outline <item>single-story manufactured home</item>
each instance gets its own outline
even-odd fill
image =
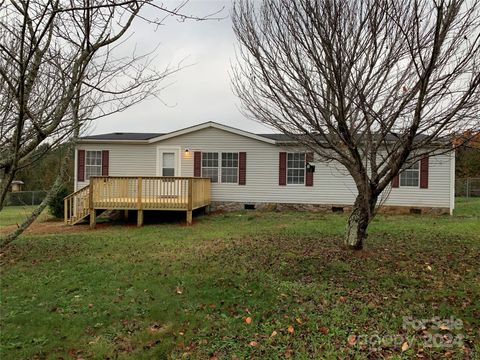
[[[355,184],[348,172],[339,165],[314,158],[310,152],[302,151],[292,139],[282,134],[256,134],[213,122],[208,122],[165,134],[153,133],[114,133],[84,137],[79,140],[75,154],[75,190],[77,194],[83,192],[84,206],[90,198],[89,210],[102,209],[174,209],[190,211],[203,206],[208,206],[212,209],[232,210],[257,208],[331,210],[348,209],[353,204],[356,194]],[[452,213],[454,206],[454,151],[450,153],[426,158],[402,173],[393,183],[383,207],[385,211]],[[69,205],[69,209],[76,207],[66,218],[77,212],[81,196],[77,195],[77,200]],[[85,191],[93,179],[102,186],[94,191]],[[90,212],[84,209],[82,214],[75,214],[73,223]],[[107,195],[115,201],[113,205],[105,200]],[[205,179],[209,182],[201,182],[195,179]],[[314,165],[314,171],[309,170],[310,165]]]

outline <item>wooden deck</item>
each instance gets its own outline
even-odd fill
[[[192,224],[192,211],[199,208],[209,206],[211,197],[211,186],[209,178],[184,177],[91,177],[89,185],[71,194],[65,198],[65,222],[72,225],[89,216],[91,228],[95,227],[97,213],[101,210],[137,210],[137,223],[139,227],[143,224],[143,210],[152,210],[185,211],[187,224]]]

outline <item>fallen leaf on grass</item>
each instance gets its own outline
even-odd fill
[[[176,293],[178,294],[182,294],[183,293],[183,289],[179,287],[176,287]]]
[[[303,323],[301,319],[300,318],[296,318],[296,322],[299,324],[302,324]]]
[[[327,334],[329,330],[328,329],[327,327],[323,326],[319,328],[319,332],[325,335],[326,334]]]
[[[96,337],[91,341],[88,343],[89,345],[96,344],[101,338],[101,336],[98,336]]]
[[[356,335],[350,335],[347,339],[348,345],[350,346],[354,346],[356,343],[357,339]]]
[[[247,324],[251,324],[252,322],[252,318],[250,317],[249,317],[245,318],[246,325]]]
[[[293,326],[289,325],[291,326],[288,326],[287,331],[292,334],[294,333],[294,329]]]
[[[402,352],[404,352],[409,349],[409,345],[408,342],[405,342],[403,343],[401,348]]]
[[[252,341],[248,344],[253,347],[257,347],[258,346],[258,342],[254,341]]]
[[[284,356],[287,358],[290,358],[291,357],[293,353],[293,349],[288,349],[284,352]]]
[[[277,331],[274,330],[271,334],[271,335],[269,336],[274,337],[278,334]]]

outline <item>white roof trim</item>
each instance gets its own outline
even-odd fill
[[[186,134],[207,128],[215,128],[242,136],[254,139],[260,141],[272,144],[276,144],[275,140],[264,137],[242,130],[210,121],[197,125],[189,127],[163,135],[147,140],[148,143],[152,143],[164,140]]]

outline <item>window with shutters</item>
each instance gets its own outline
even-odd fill
[[[420,171],[419,166],[419,162],[415,163],[409,167],[405,167],[400,173],[400,186],[405,187],[418,187],[419,185],[419,175]]]
[[[238,153],[222,153],[221,174],[221,179],[222,183],[238,183]]]
[[[287,153],[287,184],[305,184],[305,153]]]
[[[202,152],[202,177],[208,177],[210,178],[212,183],[217,183],[218,181],[218,170],[219,164],[218,157],[218,153],[214,152]]]
[[[102,151],[86,151],[85,174],[85,179],[87,180],[92,176],[101,176],[102,174]]]
[[[224,152],[220,153],[214,152],[202,152],[202,177],[209,177],[212,183],[238,183],[239,161],[239,153],[230,153]]]

